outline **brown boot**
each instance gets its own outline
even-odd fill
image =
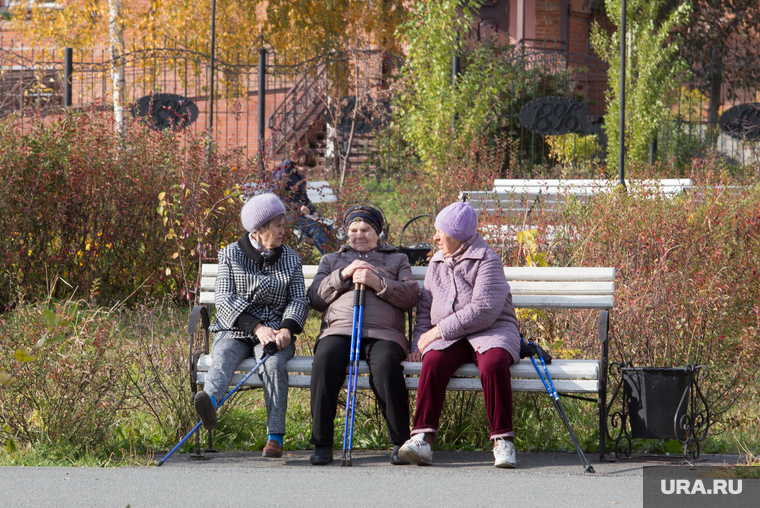
[[[267,443],[263,449],[262,456],[268,458],[282,458],[282,447],[275,439],[270,439]]]

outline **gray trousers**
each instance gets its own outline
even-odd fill
[[[259,369],[257,373],[263,382],[265,403],[267,412],[267,434],[286,434],[286,416],[288,393],[288,375],[286,371],[286,364],[295,354],[294,340],[290,345],[271,356]],[[263,347],[260,343],[253,346],[250,340],[230,338],[222,336],[214,341],[212,348],[212,364],[206,376],[204,391],[219,402],[224,398],[230,386],[230,381],[237,366],[245,359],[254,356],[258,363],[263,357]]]

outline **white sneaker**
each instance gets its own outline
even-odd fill
[[[516,468],[516,457],[515,448],[513,443],[502,438],[496,438],[494,441],[494,448],[493,452],[495,460],[494,466],[498,468]]]
[[[432,451],[431,447],[424,439],[424,434],[415,434],[401,446],[398,453],[399,457],[409,462],[419,466],[432,464]]]

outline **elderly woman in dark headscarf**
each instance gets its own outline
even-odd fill
[[[337,252],[323,256],[313,282],[307,292],[312,307],[323,313],[321,331],[317,339],[311,376],[311,408],[313,423],[311,442],[316,446],[310,460],[313,465],[324,465],[332,461],[334,425],[339,392],[346,378],[353,324],[354,284],[364,284],[366,288],[360,358],[368,362],[370,370],[370,384],[388,425],[389,440],[393,445],[391,464],[406,464],[398,456],[398,448],[410,437],[408,396],[401,364],[407,354],[407,342],[405,338],[405,312],[413,308],[417,302],[419,287],[413,276],[408,258],[393,247],[378,241],[383,227],[383,217],[380,211],[372,207],[359,205],[350,208],[344,218],[349,242]]]

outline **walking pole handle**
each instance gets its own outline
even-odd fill
[[[538,349],[538,356],[541,363],[545,372],[547,380],[551,389],[551,396],[556,400],[560,399],[558,394],[551,378],[549,374],[548,369],[545,362],[542,354],[540,348],[536,348]],[[530,342],[531,345],[535,345],[536,343]]]
[[[269,342],[264,346],[263,351],[265,356],[275,354],[277,351],[277,346],[275,342]]]

